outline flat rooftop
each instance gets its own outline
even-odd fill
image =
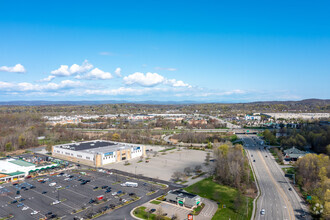
[[[134,147],[139,147],[139,145],[131,144],[127,143],[123,143],[108,141],[100,140],[97,140],[93,141],[83,142],[69,143],[71,144],[58,145],[56,146],[65,149],[73,150],[75,151],[79,151],[91,153],[104,153],[113,152],[122,149],[126,149]]]
[[[197,195],[186,192],[182,190],[174,190],[176,191],[172,191],[169,193],[174,194],[178,196],[190,198],[193,198],[197,196]]]

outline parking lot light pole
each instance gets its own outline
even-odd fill
[[[137,178],[136,172],[137,166],[135,166],[135,178]]]

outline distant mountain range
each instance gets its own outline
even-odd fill
[[[216,103],[221,103],[225,104],[230,102],[219,102],[213,101],[205,102],[185,100],[186,101],[156,101],[152,100],[140,101],[113,100],[100,100],[92,101],[88,100],[84,101],[47,101],[39,100],[37,101],[4,101],[0,102],[0,105],[5,106],[3,105],[20,106],[30,106],[53,105],[90,105],[113,104],[119,104],[126,103],[139,104],[162,105],[182,105],[195,104]],[[330,99],[306,99],[299,101],[271,101],[249,102],[244,104],[275,104],[298,105],[330,105]],[[234,102],[229,104],[235,104]]]
[[[184,101],[156,101],[152,100],[140,101],[136,101],[116,100],[100,100],[92,101],[88,100],[84,101],[47,101],[39,100],[37,101],[4,101],[0,102],[0,105],[5,106],[3,105],[24,106],[31,106],[52,105],[91,105],[112,104],[118,104],[129,103],[140,104],[161,105],[173,105],[192,104],[198,104],[203,103],[205,102],[188,101],[190,100]]]

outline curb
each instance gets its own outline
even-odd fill
[[[252,170],[253,175],[255,180],[255,183],[257,187],[258,191],[257,197],[253,200],[253,211],[251,216],[251,220],[254,220],[255,218],[257,208],[257,204],[256,203],[261,195],[260,190],[258,179],[257,179],[254,168],[253,168],[251,160],[249,156],[248,157],[250,164],[250,166]]]
[[[130,212],[131,217],[135,218],[133,219],[143,220],[145,219],[143,219],[139,218],[135,216],[134,217],[133,211],[138,208],[142,206],[140,206],[133,208]]]

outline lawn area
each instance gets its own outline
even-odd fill
[[[207,178],[200,181],[184,189],[188,192],[192,193],[197,194],[202,197],[210,199],[220,203],[220,206],[215,214],[212,219],[214,220],[223,219],[228,220],[229,218],[238,220],[243,219],[249,220],[251,218],[253,206],[253,199],[248,197],[243,196],[244,200],[243,204],[239,210],[235,211],[234,205],[234,201],[237,196],[238,192],[239,191],[234,188],[218,184],[212,181],[212,178]],[[226,208],[222,208],[222,204],[226,206]],[[248,214],[246,213],[248,208]]]
[[[156,204],[157,205],[161,203],[160,201],[154,200],[149,203],[154,204]]]

